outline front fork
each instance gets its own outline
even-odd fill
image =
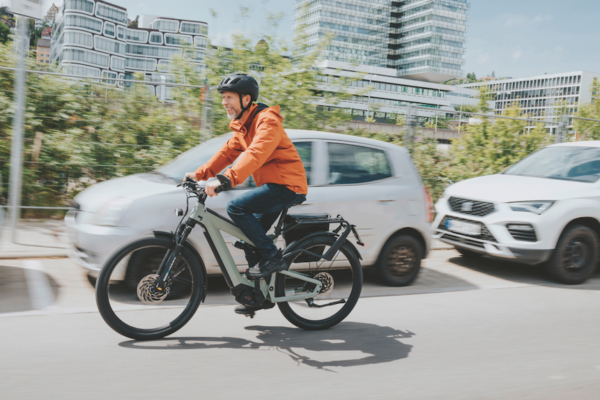
[[[189,217],[182,231],[180,228],[173,237],[173,241],[175,245],[174,249],[167,251],[158,269],[157,274],[159,276],[159,280],[156,286],[157,290],[162,292],[165,288],[170,276],[177,266],[180,260],[183,249],[187,241],[187,238],[197,222]]]

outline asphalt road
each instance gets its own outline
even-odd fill
[[[88,298],[91,291],[80,272],[63,260],[0,262],[0,276],[25,277],[28,284],[20,293],[29,292],[25,299],[8,306],[6,294],[0,298],[1,350],[0,399],[69,398],[177,399],[226,398],[303,399],[307,398],[364,399],[598,399],[600,388],[600,276],[584,285],[569,287],[548,283],[539,269],[485,260],[467,261],[452,251],[438,251],[426,262],[421,278],[410,288],[385,288],[371,278],[366,281],[365,294],[346,321],[328,331],[304,332],[292,326],[274,309],[258,313],[255,320],[237,316],[216,279],[207,300],[188,325],[172,337],[154,342],[134,342],[118,335],[106,326]]]

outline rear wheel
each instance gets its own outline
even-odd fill
[[[292,262],[302,264],[305,270],[301,273],[324,283],[319,295],[314,299],[312,308],[306,300],[291,301],[278,303],[278,307],[286,319],[297,327],[308,330],[320,330],[329,328],[343,321],[350,313],[358,301],[362,288],[362,267],[354,249],[346,242],[330,261],[300,254],[296,256]],[[305,281],[278,273],[277,275],[275,297],[286,297],[314,290],[314,286]],[[298,249],[305,249],[317,254],[325,254],[336,240],[333,236],[323,236],[303,239],[291,251]]]
[[[144,238],[128,244],[111,255],[101,270],[96,283],[96,300],[101,315],[107,324],[117,332],[127,337],[138,340],[149,340],[162,338],[175,332],[185,325],[192,317],[204,297],[206,277],[200,260],[194,251],[185,246],[182,251],[180,261],[171,271],[172,280],[162,292],[155,289],[158,278],[154,270],[149,269],[147,275],[141,277],[136,288],[117,280],[115,271],[142,252],[147,254],[158,252],[164,254],[175,246],[169,238]],[[177,287],[177,296],[170,295],[171,287]],[[110,278],[115,274],[115,279]]]
[[[569,228],[563,232],[551,257],[546,264],[547,271],[551,278],[560,283],[569,284],[580,284],[584,282],[594,274],[598,257],[598,248],[599,242],[598,237],[592,229],[582,225],[576,225]]]
[[[421,265],[421,256],[424,252],[420,243],[414,237],[407,235],[402,235],[393,238],[388,241],[381,252],[377,265],[377,270],[381,279],[386,285],[393,286],[405,286],[409,285],[417,278]]]

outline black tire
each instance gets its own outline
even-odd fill
[[[343,255],[346,258],[350,265],[348,273],[352,276],[352,282],[349,288],[349,295],[344,304],[336,313],[327,318],[314,320],[302,317],[294,309],[288,302],[281,302],[277,303],[280,310],[285,318],[294,325],[302,329],[309,330],[323,330],[335,326],[345,319],[350,313],[356,304],[360,296],[363,278],[362,267],[359,259],[354,248],[347,242],[343,244],[338,253]],[[328,249],[337,239],[330,235],[323,235],[300,240],[296,246],[289,250],[306,249],[318,254],[318,250]],[[286,276],[282,274],[277,274],[275,294],[277,298],[285,296]],[[296,262],[308,260],[305,255],[303,260],[300,255],[295,258]],[[317,270],[312,272],[330,272],[327,268],[320,269],[317,266]]]
[[[128,288],[135,290],[142,278],[150,274],[156,273],[166,253],[166,249],[153,247],[137,251],[133,253],[129,261],[125,278],[125,282]],[[171,290],[167,299],[175,299],[180,297],[185,294],[186,290],[185,286],[176,282],[171,286]],[[187,277],[189,278],[189,273]]]
[[[384,284],[397,287],[411,285],[419,274],[421,267],[421,259],[424,252],[421,243],[411,235],[400,235],[390,239],[383,248],[376,265],[377,272]]]
[[[561,234],[556,247],[551,257],[546,264],[546,270],[550,277],[557,282],[571,285],[583,283],[593,275],[596,270],[598,255],[598,248],[599,242],[597,234],[591,228],[581,225],[575,225],[568,228]]]
[[[469,250],[467,249],[456,247],[455,246],[456,251],[460,253],[463,257],[468,258],[481,258],[483,255],[474,251]]]
[[[106,323],[114,330],[124,336],[137,340],[153,340],[165,337],[179,330],[191,319],[204,297],[206,279],[202,262],[191,248],[184,247],[181,256],[181,262],[189,271],[191,278],[190,284],[191,288],[188,301],[180,314],[171,321],[163,325],[151,328],[141,328],[133,326],[122,320],[112,307],[111,294],[111,286],[118,286],[109,284],[112,272],[123,259],[139,250],[156,247],[161,248],[173,248],[173,242],[168,238],[159,237],[157,238],[143,238],[127,244],[113,253],[106,262],[99,275],[96,284],[96,299],[99,312]]]

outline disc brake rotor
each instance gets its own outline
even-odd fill
[[[318,280],[322,283],[322,286],[318,296],[324,295],[323,296],[327,295],[333,290],[334,284],[334,280],[332,276],[332,275],[327,272],[319,272],[312,278]]]
[[[156,274],[151,274],[144,277],[139,283],[137,289],[137,295],[140,301],[145,304],[150,305],[158,304],[162,302],[168,295],[170,290],[169,286],[166,286],[163,291],[156,290],[156,286],[159,280],[159,276]]]

